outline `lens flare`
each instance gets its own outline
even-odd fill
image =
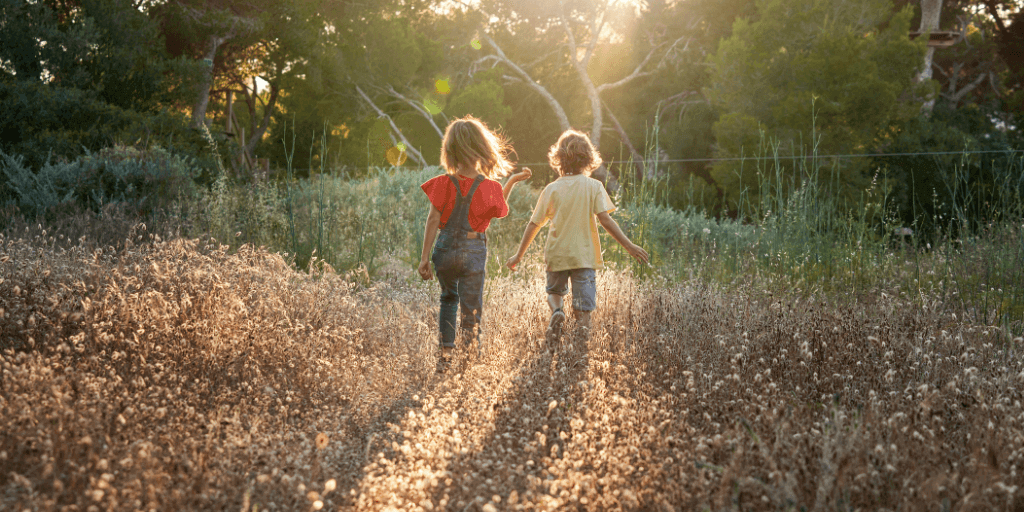
[[[444,95],[450,93],[451,89],[447,79],[438,79],[435,83],[435,89],[437,93]]]
[[[399,144],[399,146],[393,147],[387,150],[386,157],[389,163],[393,166],[400,166],[407,160],[407,153],[406,155],[404,144]]]
[[[426,111],[432,115],[436,115],[442,112],[440,105],[435,100],[428,98],[424,98],[423,105]]]

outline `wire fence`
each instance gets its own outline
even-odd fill
[[[782,155],[702,158],[658,159],[656,164],[687,163],[741,161],[805,160],[824,160],[846,158],[876,158],[899,157],[932,156],[974,155],[993,154],[1004,154],[1012,157],[1018,155],[1024,156],[1024,149],[1007,149],[1003,150],[959,151],[915,152],[887,153],[843,154],[815,155]],[[515,162],[516,167],[549,167],[549,162]],[[361,171],[381,168],[383,166],[343,166],[342,170]],[[605,165],[624,165],[638,162],[631,159],[625,160],[604,160]],[[293,172],[299,172],[316,170],[318,168],[292,168]],[[412,169],[419,169],[419,166],[397,166]]]

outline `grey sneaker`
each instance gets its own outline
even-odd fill
[[[454,347],[442,347],[441,352],[438,358],[436,371],[440,374],[446,373],[450,368],[452,364],[454,351]]]
[[[562,334],[562,328],[566,318],[564,313],[561,308],[554,310],[551,316],[547,333],[550,342],[558,341]]]

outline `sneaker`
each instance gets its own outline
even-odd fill
[[[566,318],[564,312],[559,308],[552,313],[549,323],[548,334],[549,341],[556,341],[562,336],[562,328]]]
[[[454,349],[453,347],[442,347],[441,353],[438,358],[436,371],[440,374],[446,373],[450,368],[452,364]]]

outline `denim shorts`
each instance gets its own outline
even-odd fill
[[[588,312],[596,309],[596,271],[591,268],[579,268],[563,271],[547,272],[547,283],[546,290],[548,294],[563,296],[569,291],[569,280],[572,284],[572,306],[575,310]]]

